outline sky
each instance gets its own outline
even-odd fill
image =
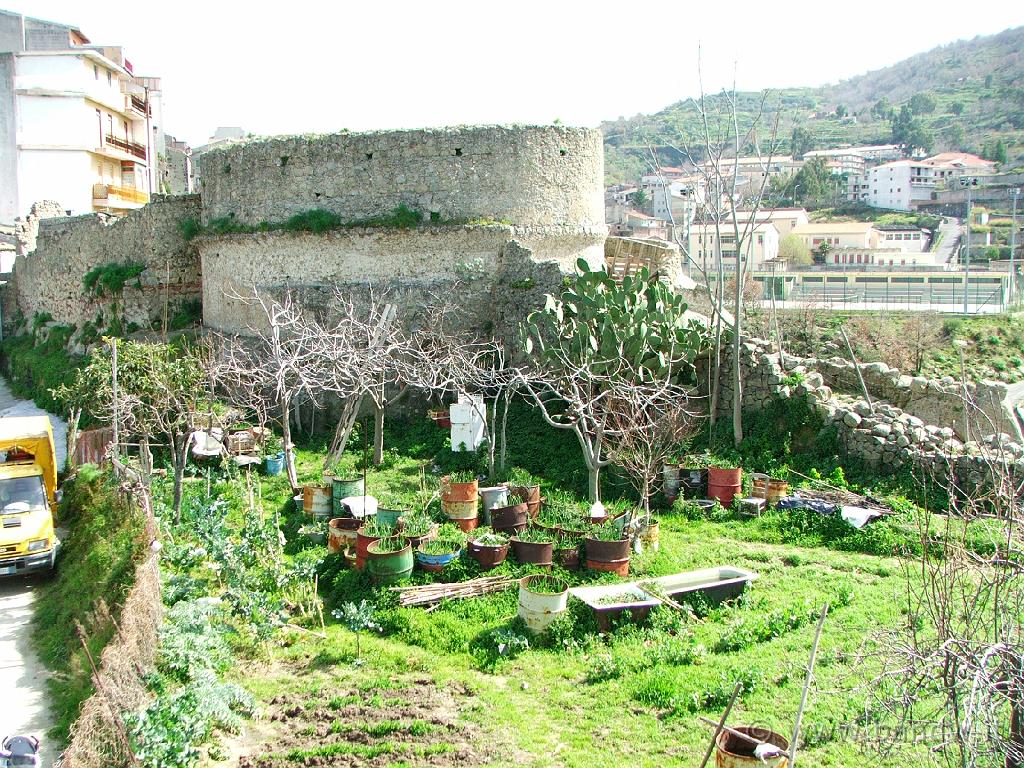
[[[220,126],[239,126],[256,135],[335,132],[466,124],[551,122],[595,126],[602,120],[655,111],[699,92],[698,60],[706,92],[715,92],[735,80],[739,90],[822,85],[883,67],[935,46],[1024,24],[1024,4],[1002,0],[974,5],[944,0],[917,2],[765,0],[699,3],[689,0],[622,2],[549,0],[390,2],[235,2],[176,0],[170,2],[88,3],[77,0],[0,0],[2,9],[78,26],[94,43],[122,45],[137,74],[163,77],[165,131],[198,147]]]

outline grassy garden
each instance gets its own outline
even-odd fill
[[[710,736],[698,717],[717,718],[738,681],[743,685],[731,722],[765,725],[788,735],[800,696],[807,658],[821,604],[830,604],[802,746],[805,764],[840,767],[861,762],[876,723],[863,686],[870,673],[859,653],[872,631],[901,622],[902,567],[897,552],[919,548],[913,503],[894,498],[898,514],[857,531],[842,522],[812,514],[777,510],[752,519],[718,507],[706,513],[683,501],[656,510],[661,522],[660,549],[631,556],[631,580],[721,565],[745,567],[760,576],[740,599],[716,606],[696,600],[681,611],[659,606],[643,624],[623,621],[602,633],[587,608],[575,600],[543,635],[532,635],[517,617],[517,590],[444,603],[435,609],[400,608],[394,595],[308,537],[311,519],[295,507],[287,480],[217,467],[187,478],[181,525],[166,534],[165,591],[168,612],[154,707],[133,726],[140,743],[181,745],[191,734],[190,755],[212,765],[509,765],[559,766],[697,764]],[[455,460],[443,431],[424,418],[392,426],[384,464],[368,471],[368,492],[403,510],[421,510]],[[536,476],[549,503],[585,509],[586,474],[545,470],[580,465],[575,443],[545,426],[524,402],[513,410],[509,463]],[[297,452],[300,481],[320,481],[327,438],[320,435]],[[459,581],[481,575],[478,566],[464,555],[439,575],[414,572],[412,582]],[[554,567],[552,573],[571,585],[620,582],[614,575]],[[877,765],[930,764],[927,746],[906,745]],[[611,510],[635,506],[636,499],[612,476],[605,484]],[[518,577],[538,571],[510,559],[489,574]],[[357,450],[336,471],[359,472]],[[365,615],[353,623],[344,608],[362,603]],[[221,598],[216,608],[199,609],[212,594]],[[151,752],[149,765],[193,764],[166,762]],[[428,508],[438,523],[444,520],[436,501]],[[282,617],[302,629],[282,628]],[[238,714],[261,712],[255,721]],[[235,734],[213,736],[219,727]]]

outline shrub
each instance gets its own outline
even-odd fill
[[[128,262],[126,263],[110,263],[90,269],[83,277],[83,285],[87,291],[98,297],[119,295],[129,281],[138,278],[147,268],[145,264],[138,262]]]

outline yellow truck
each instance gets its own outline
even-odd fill
[[[53,516],[57,501],[57,468],[51,424],[47,416],[0,418],[0,490],[0,576],[20,575],[35,572],[50,572],[54,566],[58,544],[55,532]]]

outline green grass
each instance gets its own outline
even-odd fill
[[[51,328],[45,343],[37,343],[35,333],[7,337],[0,344],[0,365],[13,393],[18,396],[34,400],[38,406],[54,413],[62,413],[62,406],[50,395],[50,390],[70,381],[75,369],[82,364],[82,359],[66,352],[66,344],[74,331],[73,327]]]
[[[51,736],[62,744],[81,704],[93,691],[90,668],[76,632],[76,621],[84,626],[90,651],[96,660],[116,630],[108,615],[96,610],[101,600],[116,617],[133,579],[135,566],[143,548],[141,518],[123,503],[109,479],[86,464],[74,480],[65,486],[65,496],[58,515],[57,525],[68,530],[58,564],[57,575],[45,585],[35,605],[32,638],[43,662],[55,674],[49,686],[55,724]]]

